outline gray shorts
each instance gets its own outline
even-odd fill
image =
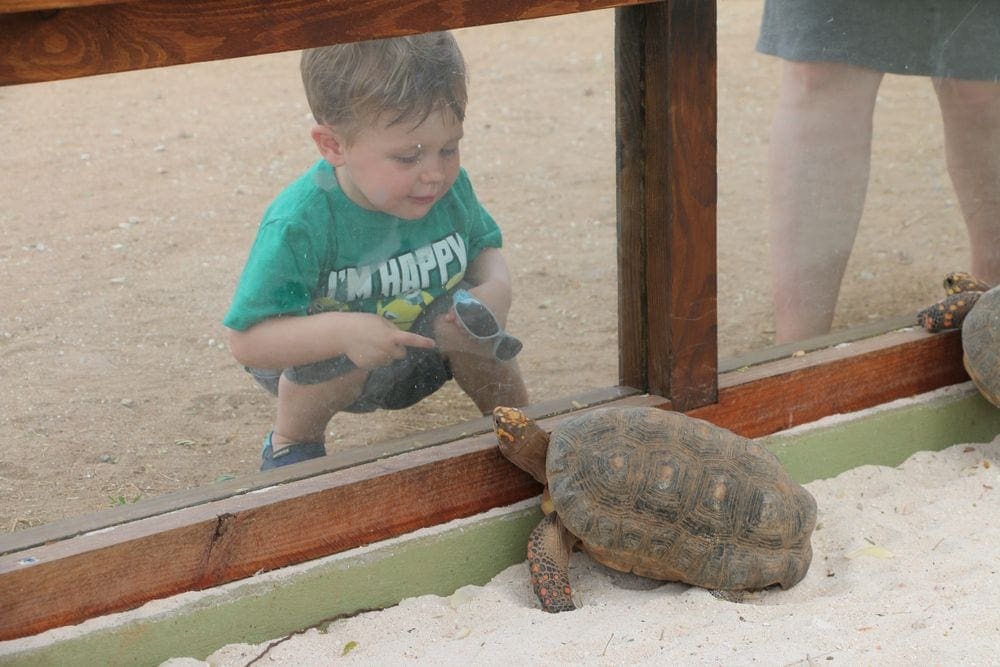
[[[361,396],[345,410],[354,413],[368,413],[380,408],[394,410],[409,407],[435,392],[453,377],[446,358],[436,349],[408,348],[406,356],[387,365],[373,369],[367,376]],[[280,376],[284,375],[288,381],[304,385],[319,384],[356,370],[357,366],[344,354],[334,358],[278,370],[245,367],[257,382],[273,395],[277,396]],[[450,308],[451,300],[447,295],[437,298],[417,319],[409,331],[428,337],[433,337],[433,321]]]
[[[995,1],[956,0],[765,0],[757,51],[795,61],[840,62],[888,73],[992,81],[1000,80],[1000,4]]]

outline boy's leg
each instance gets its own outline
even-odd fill
[[[334,415],[354,403],[361,395],[368,372],[362,369],[356,369],[345,374],[317,384],[300,384],[290,380],[283,374],[280,379],[278,390],[277,413],[272,440],[275,449],[291,443],[324,443],[327,424]]]
[[[831,326],[839,290],[863,209],[869,174],[873,110],[882,73],[845,64],[784,61],[781,81],[772,130],[769,166],[771,193],[770,220],[770,244],[777,344],[824,334]]]
[[[496,406],[518,407],[528,404],[528,394],[516,360],[500,361],[494,358],[469,353],[453,352],[448,355],[449,362],[455,381],[473,401],[483,415],[490,414]]]
[[[992,285],[1000,284],[1000,83],[949,79],[935,79],[934,84],[941,110],[944,129],[947,166],[967,226],[971,248],[971,273]]]

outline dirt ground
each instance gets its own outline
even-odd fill
[[[263,210],[273,196],[317,158],[307,134],[310,119],[298,77],[296,53],[291,53],[45,84],[0,88],[0,304],[0,420],[7,438],[0,460],[0,531],[5,532],[256,471],[261,439],[270,427],[274,402],[232,361],[220,323]],[[505,231],[505,254],[515,276],[515,302],[508,327],[526,342],[520,361],[533,400],[552,398],[617,381],[612,12],[604,12],[459,31],[472,78],[462,157],[481,198]],[[940,122],[929,82],[890,76],[881,89],[868,208],[842,292],[836,326],[848,326],[907,311],[936,298],[942,273],[966,266],[967,242],[943,163]],[[766,151],[779,63],[753,52],[761,0],[719,2],[719,232],[720,352],[723,357],[768,345],[773,338],[766,245]],[[329,449],[349,448],[477,416],[471,402],[452,383],[411,410],[362,416],[338,415],[330,424]]]

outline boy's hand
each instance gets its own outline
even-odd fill
[[[437,341],[438,348],[445,352],[461,352],[489,357],[493,357],[493,340],[485,341],[472,336],[458,320],[453,307],[438,317],[434,322],[434,335]],[[469,292],[479,298],[470,288]]]
[[[430,349],[436,346],[434,339],[410,332],[400,330],[392,323],[379,315],[359,313],[345,346],[345,354],[358,368],[369,369],[387,365],[394,360],[405,357],[407,347],[413,347]]]

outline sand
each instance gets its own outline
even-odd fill
[[[523,563],[505,569],[485,586],[465,586],[447,598],[430,595],[405,600],[393,608],[359,615],[261,645],[230,645],[209,656],[207,663],[216,667],[255,664],[283,665],[376,664],[490,665],[495,664],[767,664],[996,664],[1000,606],[997,601],[1000,492],[1000,439],[991,443],[956,445],[940,452],[919,452],[898,467],[862,466],[830,479],[806,484],[819,506],[818,526],[813,536],[814,558],[807,576],[792,589],[760,592],[741,604],[720,601],[705,590],[672,583],[639,590],[647,581],[612,573],[578,552],[570,561],[578,611],[551,615],[538,610]],[[165,666],[207,664],[190,659],[174,659]]]

